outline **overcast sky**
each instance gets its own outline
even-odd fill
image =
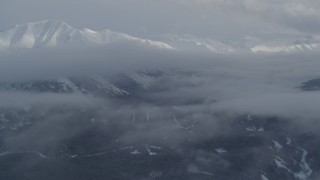
[[[79,28],[88,27],[97,30],[107,28],[112,30],[126,33],[142,37],[159,37],[165,34],[190,34],[197,37],[209,38],[220,38],[229,39],[251,37],[272,37],[277,38],[281,37],[318,35],[320,30],[320,0],[0,0],[0,29],[5,29],[17,24],[42,20],[47,19],[52,19],[64,21],[73,26]]]

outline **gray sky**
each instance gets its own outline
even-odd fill
[[[273,37],[277,38],[281,37],[292,36],[318,35],[320,28],[320,1],[316,0],[204,0],[95,0],[0,0],[0,29],[5,29],[17,24],[42,20],[47,19],[52,19],[64,21],[73,26],[79,28],[87,27],[97,30],[107,28],[116,31],[123,32],[141,37],[159,37],[165,34],[189,34],[199,37],[222,38],[229,39],[249,37],[261,37],[268,38]]]

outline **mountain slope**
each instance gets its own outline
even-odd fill
[[[17,25],[10,29],[0,32],[0,49],[22,49],[65,46],[98,45],[117,43],[125,43],[148,46],[165,49],[179,49],[184,50],[228,54],[243,52],[260,53],[289,53],[311,51],[317,51],[320,47],[320,43],[318,39],[310,38],[299,40],[286,39],[272,40],[268,40],[262,39],[258,40],[252,39],[248,39],[233,41],[229,41],[210,39],[200,39],[192,37],[182,37],[174,35],[168,35],[163,38],[163,42],[134,37],[127,34],[110,31],[108,29],[97,31],[85,28],[83,29],[77,29],[61,21],[49,20],[42,21],[18,25]]]
[[[0,47],[5,48],[29,48],[48,47],[52,47],[64,45],[83,45],[106,44],[121,42],[134,43],[156,47],[160,48],[171,49],[172,47],[166,43],[133,37],[126,34],[121,33],[113,32],[109,30],[95,31],[88,29],[81,29],[83,30],[76,29],[67,24],[63,22],[50,20],[43,21],[18,25],[6,31],[0,32]]]
[[[284,40],[283,42],[276,42],[269,44],[260,44],[255,46],[251,48],[251,51],[254,53],[295,53],[309,51],[314,51],[319,50],[320,46],[320,42],[319,42],[316,40],[311,39],[309,40],[298,40],[292,43],[289,41],[288,43],[288,40]]]

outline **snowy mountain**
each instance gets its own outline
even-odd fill
[[[148,46],[165,49],[176,49],[215,53],[227,54],[243,52],[258,53],[290,53],[319,50],[320,46],[320,41],[312,38],[300,40],[285,39],[281,40],[244,39],[235,41],[211,39],[201,39],[194,37],[189,37],[174,35],[165,35],[162,42],[139,38],[122,33],[114,32],[107,29],[98,31],[91,30],[86,28],[82,29],[77,29],[61,21],[49,20],[42,21],[18,25],[17,25],[10,29],[0,32],[0,49],[22,49],[65,46],[98,45],[117,43],[128,43]]]
[[[289,40],[285,40],[278,42],[271,42],[264,44],[263,43],[256,45],[250,49],[254,53],[295,53],[299,52],[312,51],[319,50],[320,46],[320,42],[319,42],[316,40],[311,39],[308,39],[304,40],[297,40],[292,43],[293,42]]]
[[[0,32],[0,48],[14,48],[12,49],[27,48],[52,47],[64,45],[83,45],[106,44],[115,43],[119,42],[134,43],[161,48],[170,49],[172,47],[166,43],[133,37],[126,34],[121,33],[113,32],[107,29],[99,31],[95,31],[88,29],[83,29],[79,30],[63,22],[51,20],[46,20],[44,21],[36,22],[19,25],[14,26],[13,28],[2,32]]]
[[[307,41],[297,41],[295,42],[284,49],[285,52],[299,52],[304,51],[319,50],[320,46],[320,43]]]
[[[310,51],[318,50],[320,47],[320,41],[311,37],[304,39],[303,38],[298,40],[294,39],[275,39],[269,40],[257,38],[248,38],[235,40],[211,39],[212,38],[204,39],[198,38],[190,36],[184,37],[173,35],[168,35],[164,37],[164,42],[166,42],[173,46],[175,49],[179,49],[195,51],[216,53],[221,54],[244,53],[292,53]]]
[[[168,35],[164,37],[164,41],[169,43],[171,45],[176,49],[190,50],[193,51],[201,51],[215,53],[224,54],[228,54],[240,51],[240,49],[228,43],[222,41],[211,39],[201,39],[193,37],[182,37],[174,35]]]

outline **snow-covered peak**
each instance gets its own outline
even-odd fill
[[[320,48],[320,43],[318,42],[314,42],[306,40],[304,40],[306,41],[299,40],[295,41],[295,42],[284,49],[285,52],[298,52],[305,51],[316,50]]]
[[[298,40],[294,41],[290,40],[285,40],[281,41],[273,42],[262,43],[258,44],[251,48],[251,51],[254,53],[282,53],[280,52],[289,53],[304,52],[306,51],[319,50],[320,46],[320,42],[318,40],[314,39],[307,39],[303,40]]]
[[[114,32],[107,29],[106,30],[96,31],[89,29],[85,28],[80,30],[73,27],[63,22],[54,20],[46,20],[42,21],[18,25],[14,26],[13,28],[6,31],[0,32],[0,48],[12,48],[14,49],[19,48],[28,48],[49,47],[53,47],[62,45],[66,46],[73,45],[83,45],[106,44],[118,42],[124,42],[137,43],[141,45],[153,46],[154,47],[170,49],[172,47],[166,43],[133,37],[129,35],[121,33]]]
[[[269,40],[257,38],[249,38],[237,40],[220,40],[208,38],[204,39],[186,35],[181,37],[177,35],[168,35],[163,37],[164,42],[156,41],[134,37],[127,34],[115,32],[108,29],[100,30],[94,30],[87,28],[77,29],[67,24],[67,23],[55,20],[46,20],[42,21],[17,25],[5,31],[0,32],[0,49],[23,49],[47,47],[68,46],[99,45],[117,43],[127,43],[154,47],[164,49],[177,49],[225,54],[249,52],[254,53],[286,53],[310,51],[320,50],[320,38],[311,37],[303,38],[299,40],[285,39]]]
[[[47,20],[48,21],[43,21],[18,25],[15,26],[11,29],[7,31],[0,33],[0,41],[3,46],[7,48],[30,48],[44,46],[56,46],[63,37],[63,36],[71,33],[75,31],[73,28],[65,23],[57,21]]]

